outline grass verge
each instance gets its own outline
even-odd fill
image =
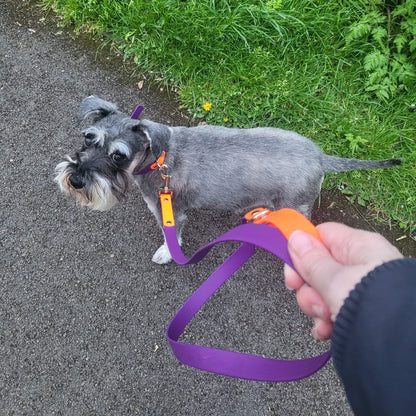
[[[359,171],[327,176],[324,187],[338,186],[354,202],[366,206],[378,217],[396,220],[402,228],[412,231],[416,228],[416,69],[412,62],[416,59],[416,37],[415,4],[413,0],[383,2],[366,0],[321,1],[295,0],[152,0],[42,0],[44,7],[53,10],[62,19],[62,23],[73,25],[76,31],[88,31],[104,42],[114,44],[127,59],[136,63],[139,71],[176,87],[181,104],[194,116],[210,123],[241,127],[276,126],[296,131],[314,140],[330,155],[371,159],[402,157],[405,163],[399,168],[383,171]]]

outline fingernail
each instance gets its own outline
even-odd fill
[[[301,231],[294,231],[290,237],[289,242],[290,247],[298,256],[302,256],[312,249],[311,237],[307,234]]]
[[[284,270],[285,282],[284,280],[285,286],[286,288],[291,291],[295,290],[296,289],[291,287],[287,284],[286,280],[286,277],[287,273],[290,273],[291,269],[287,264],[284,264]]]
[[[311,332],[313,337],[317,340],[319,340],[318,330],[317,327],[318,325],[315,323],[313,327]]]

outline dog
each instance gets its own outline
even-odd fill
[[[147,120],[135,120],[118,110],[116,105],[92,95],[82,101],[79,112],[80,123],[91,119],[91,124],[82,131],[82,142],[80,150],[57,165],[55,179],[62,191],[74,197],[78,203],[96,210],[105,211],[118,202],[125,200],[133,182],[137,184],[148,207],[161,227],[162,223],[158,191],[163,185],[167,172],[161,174],[161,169],[148,169],[163,153],[167,157],[158,165],[168,170],[170,179],[169,187],[174,191],[172,201],[178,240],[181,245],[181,234],[187,218],[186,211],[190,209],[214,209],[242,212],[261,206],[274,210],[286,207],[295,209],[310,219],[313,204],[319,195],[325,172],[338,172],[360,169],[387,168],[401,164],[401,159],[363,160],[341,158],[327,155],[309,139],[294,132],[276,128],[261,128],[241,129],[207,125],[192,127],[172,127]],[[159,264],[169,263],[171,257],[166,242],[155,253],[152,260]]]

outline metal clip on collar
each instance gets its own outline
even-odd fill
[[[169,182],[171,178],[171,175],[168,174],[168,166],[165,164],[161,164],[163,165],[159,165],[159,170],[161,177],[164,181],[164,186],[160,188],[159,193],[164,193],[164,194],[168,193],[172,194],[172,189],[169,188]]]

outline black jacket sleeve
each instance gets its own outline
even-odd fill
[[[406,258],[385,263],[372,271],[356,286],[344,303],[335,321],[331,338],[331,347],[334,365],[343,383],[347,397],[356,415],[416,415],[416,259]]]

